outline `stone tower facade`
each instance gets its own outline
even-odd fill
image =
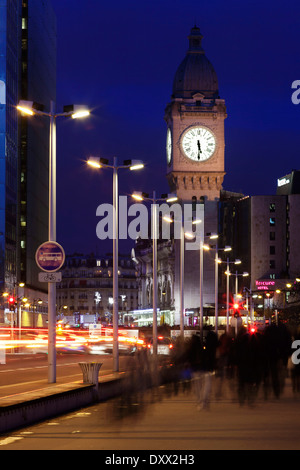
[[[225,174],[224,153],[225,149],[224,122],[227,116],[225,102],[220,96],[217,75],[211,63],[206,56],[202,46],[203,37],[199,28],[194,26],[188,37],[189,45],[186,55],[176,71],[174,79],[171,100],[165,111],[165,119],[167,126],[167,140],[166,144],[167,164],[167,179],[171,191],[176,192],[179,199],[182,203],[204,204],[204,225],[203,229],[204,237],[212,233],[218,233],[218,205],[223,181]],[[185,259],[184,306],[195,316],[200,307],[200,250],[197,251],[186,251]],[[204,268],[203,293],[203,307],[214,307],[214,263],[215,249],[203,255]],[[175,243],[175,284],[174,288],[175,298],[175,312],[179,312],[180,298],[180,262],[179,243]]]
[[[168,105],[165,112],[165,118],[167,125],[167,177],[171,191],[176,191],[179,198],[184,201],[192,201],[193,196],[198,199],[202,196],[208,200],[213,201],[219,198],[224,176],[224,151],[225,147],[224,130],[224,121],[226,117],[226,110],[225,101],[219,97],[218,80],[214,68],[207,58],[201,45],[203,37],[198,27],[193,27],[189,36],[189,47],[186,56],[177,69],[174,80],[171,101]]]

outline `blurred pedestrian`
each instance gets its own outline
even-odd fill
[[[262,377],[262,359],[261,336],[259,333],[252,334],[247,332],[246,330],[241,330],[236,339],[235,345],[236,353],[238,388],[238,396],[240,405],[242,405],[246,402],[251,406],[253,405],[256,399],[261,381]]]
[[[265,329],[263,336],[263,344],[264,352],[263,356],[264,360],[264,389],[265,399],[268,398],[271,389],[276,398],[280,398],[284,388],[287,371],[288,359],[291,354],[291,337],[285,325],[279,323],[279,325],[271,325]]]
[[[232,344],[232,338],[228,334],[224,333],[220,336],[216,352],[216,398],[219,399],[221,398],[225,381],[228,377],[228,371],[230,355]]]
[[[189,353],[189,362],[191,367],[195,392],[197,403],[197,409],[201,410],[204,409],[209,409],[212,386],[212,378],[215,372],[216,364],[216,351],[218,342],[216,334],[210,330],[207,334],[204,342],[202,342],[199,335],[193,335],[191,341],[191,345]]]

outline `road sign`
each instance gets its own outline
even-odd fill
[[[39,268],[43,271],[50,273],[57,271],[63,266],[65,259],[65,254],[63,249],[61,245],[56,242],[52,241],[48,241],[39,246],[36,252],[36,262]]]
[[[62,274],[61,272],[57,272],[51,273],[41,272],[40,274],[39,272],[38,278],[39,282],[54,282],[56,283],[61,281],[62,279]]]

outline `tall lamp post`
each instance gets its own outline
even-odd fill
[[[165,216],[164,215],[163,220],[169,223],[173,223],[180,222],[180,334],[184,340],[184,280],[185,272],[184,268],[185,250],[185,237],[189,239],[193,239],[194,237],[193,233],[187,232],[184,231],[184,221],[181,219],[180,221],[171,219]],[[199,223],[202,221],[200,219]]]
[[[248,277],[249,275],[249,273],[247,272],[239,273],[236,271],[234,275],[235,275],[235,294],[237,297],[238,293],[238,277]]]
[[[218,333],[218,264],[222,262],[219,258],[218,256],[218,252],[221,251],[228,252],[232,250],[233,249],[229,246],[225,246],[224,248],[218,248],[218,244],[217,243],[215,250],[216,250],[215,255],[215,331],[217,335]]]
[[[119,372],[119,360],[118,337],[118,298],[119,300],[118,291],[118,238],[119,234],[118,227],[119,214],[118,201],[118,171],[121,169],[137,170],[143,168],[144,164],[138,160],[125,160],[121,166],[119,166],[117,157],[114,157],[113,165],[109,165],[108,161],[109,160],[97,157],[91,157],[86,161],[90,166],[98,169],[105,168],[113,169],[113,206],[114,210],[113,225],[113,372]]]
[[[78,105],[73,105],[65,106],[62,114],[55,111],[55,105],[54,101],[50,100],[50,112],[44,112],[44,106],[34,102],[30,101],[21,100],[16,108],[24,115],[31,116],[36,115],[49,117],[50,121],[49,144],[49,213],[48,236],[48,241],[56,241],[56,117],[72,117],[73,119],[85,117],[90,114],[86,107]],[[48,285],[48,383],[56,383],[56,286],[55,282],[49,282]]]
[[[162,195],[160,199],[156,197],[156,191],[153,191],[153,195],[151,199],[147,193],[138,192],[134,192],[132,196],[135,200],[140,202],[144,200],[152,202],[152,223],[153,257],[153,321],[153,358],[156,359],[157,355],[157,240],[158,236],[157,215],[157,201],[165,201],[168,203],[177,201],[177,196],[173,194],[166,195]]]
[[[231,273],[230,272],[230,264],[236,264],[234,265],[241,264],[241,260],[237,259],[234,261],[229,261],[229,259],[227,256],[227,260],[226,262],[227,266],[226,273],[227,276],[226,281],[226,328],[227,334],[229,331],[229,278]]]

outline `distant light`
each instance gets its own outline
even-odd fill
[[[224,251],[230,251],[233,249],[229,246],[225,246]]]
[[[193,221],[192,222],[193,226],[194,225],[202,223],[202,220],[201,219],[197,219]]]
[[[170,217],[166,216],[165,217],[164,215],[163,220],[169,223],[173,223],[173,221]]]
[[[185,234],[184,234],[186,238],[191,239],[192,239],[196,236],[194,234],[189,232],[185,232]]]
[[[202,246],[204,250],[208,250],[206,251],[210,250],[210,246],[205,244],[202,245],[204,246]]]

